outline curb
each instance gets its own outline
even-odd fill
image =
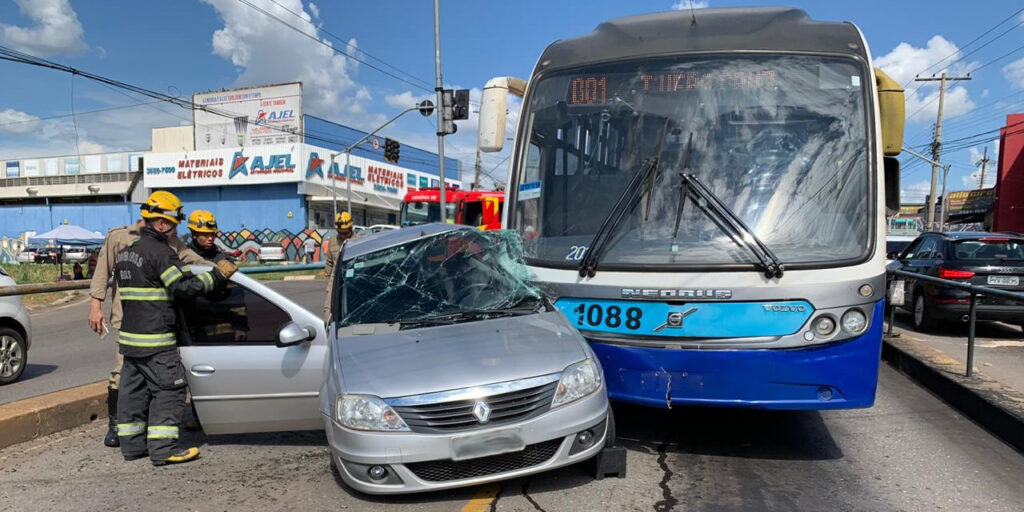
[[[883,337],[882,358],[956,409],[1018,450],[1024,453],[1024,394],[975,372],[972,378],[963,377],[964,365],[935,349],[913,339]]]
[[[312,275],[292,275],[288,276],[284,276],[282,280],[289,281],[309,281],[313,280],[318,276]]]
[[[0,405],[0,449],[19,443],[88,423],[99,418],[105,418],[107,414],[106,396],[107,392],[107,381],[102,381]]]

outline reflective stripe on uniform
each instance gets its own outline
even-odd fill
[[[131,436],[143,433],[146,429],[146,423],[142,422],[138,422],[132,423],[117,424],[117,430],[118,436]]]
[[[149,439],[177,439],[179,436],[179,428],[176,426],[148,426],[147,437]]]
[[[160,277],[165,286],[170,286],[184,275],[179,268],[175,266],[171,266],[165,270],[161,273]]]
[[[184,272],[191,272],[191,267],[188,265],[186,265],[181,267],[181,271]]]
[[[213,336],[229,334],[233,334],[235,331],[231,324],[227,323],[220,323],[206,326],[204,330],[205,334],[209,336]]]
[[[120,290],[120,296],[122,300],[149,301],[170,301],[171,297],[165,288],[151,288],[129,287],[123,287],[118,289]]]
[[[135,347],[150,348],[169,346],[174,346],[176,343],[176,337],[174,333],[151,334],[141,334],[129,333],[124,331],[120,331],[118,341],[121,344]]]
[[[214,280],[212,274],[209,272],[204,272],[197,276],[203,284],[204,292],[210,292],[214,287]]]

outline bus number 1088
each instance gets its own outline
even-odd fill
[[[629,307],[624,310],[618,306],[603,307],[596,304],[587,305],[581,304],[572,311],[577,314],[577,326],[585,326],[593,328],[607,327],[615,329],[622,326],[630,330],[637,330],[641,327],[642,309],[635,307]]]

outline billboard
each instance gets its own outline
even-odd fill
[[[10,178],[19,177],[20,173],[20,161],[7,161],[6,164],[6,172],[5,177]]]
[[[147,154],[144,160],[144,187],[149,188],[166,188],[298,182],[304,178],[299,167],[301,158],[299,145],[285,144],[243,148],[234,148],[187,152],[159,153]]]
[[[302,142],[302,84],[298,82],[205,93],[193,95],[193,118],[195,150],[262,146]]]
[[[995,189],[989,189],[949,192],[947,201],[948,219],[962,221],[981,221],[987,213],[993,210],[995,195]]]

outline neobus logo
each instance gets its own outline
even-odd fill
[[[690,299],[730,299],[732,296],[732,290],[722,289],[643,289],[623,288],[621,293],[623,298],[635,298]]]

